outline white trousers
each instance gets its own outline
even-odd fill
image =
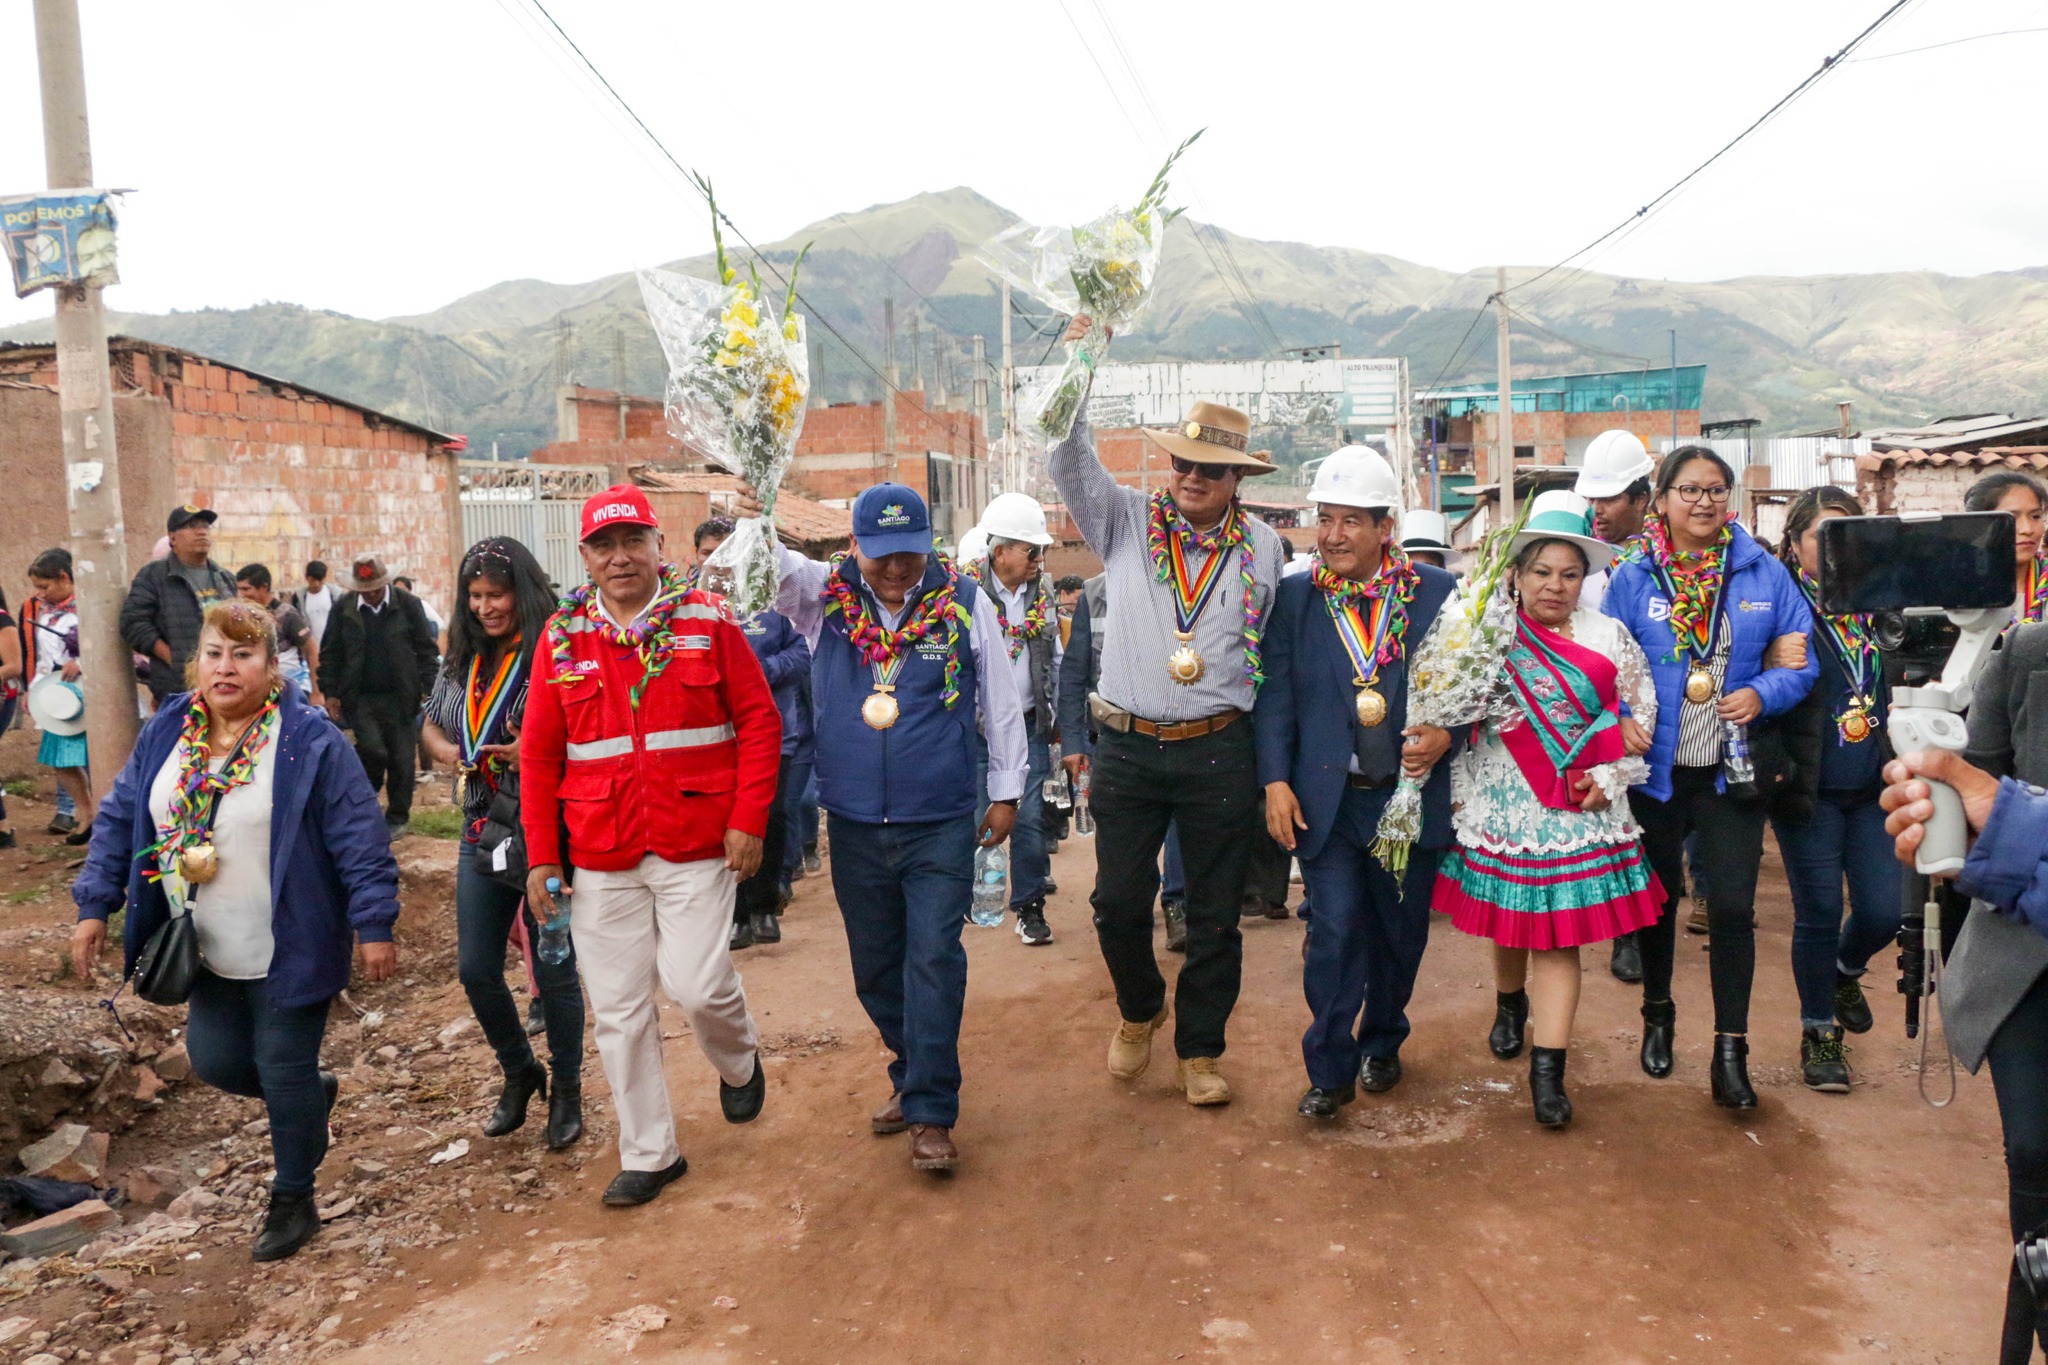
[[[618,1114],[622,1170],[654,1171],[672,1165],[679,1156],[674,1119],[664,1073],[656,991],[659,985],[682,1009],[702,1051],[727,1085],[743,1085],[753,1077],[759,1040],[729,948],[737,881],[721,857],[678,864],[650,855],[625,872],[576,869],[570,924],[577,962],[593,1008],[595,1040]]]

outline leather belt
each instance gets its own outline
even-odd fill
[[[1244,714],[1241,710],[1230,709],[1211,716],[1185,722],[1162,724],[1137,716],[1104,700],[1097,694],[1090,694],[1088,701],[1091,715],[1100,728],[1119,733],[1135,732],[1165,742],[1175,742],[1204,736],[1223,730]]]

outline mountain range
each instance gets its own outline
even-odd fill
[[[1837,401],[1852,401],[1859,425],[1901,423],[1966,412],[2048,412],[2048,267],[1970,277],[1914,272],[1746,278],[1696,283],[1560,270],[1513,292],[1516,374],[1654,368],[1667,364],[1673,328],[1680,362],[1707,364],[1705,419],[1760,418],[1765,435],[1835,428]],[[181,346],[470,438],[472,452],[521,456],[553,437],[554,391],[562,376],[596,387],[660,394],[666,368],[629,272],[570,286],[530,279],[497,283],[425,314],[369,320],[287,304],[109,316],[111,330]],[[1453,272],[1356,249],[1253,240],[1183,218],[1171,227],[1154,295],[1144,316],[1115,345],[1117,359],[1272,359],[1280,349],[1340,343],[1348,355],[1408,355],[1415,386],[1491,376],[1493,322],[1474,319],[1494,290],[1494,270]],[[966,338],[984,335],[991,365],[999,359],[1000,292],[977,249],[1017,217],[964,186],[833,216],[760,250],[780,270],[809,242],[801,283],[811,321],[814,384],[829,402],[880,396],[886,301],[893,298],[901,379],[963,392],[971,380]],[[1019,366],[1049,355],[1060,321],[1046,305],[1018,294],[1012,321]],[[3,339],[46,339],[49,323],[0,331]],[[710,277],[711,259],[695,256],[671,267]],[[1510,270],[1511,283],[1538,275],[1534,267]]]

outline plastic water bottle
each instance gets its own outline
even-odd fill
[[[538,959],[550,965],[559,965],[567,961],[572,951],[570,928],[570,903],[573,892],[565,888],[558,877],[548,877],[545,887],[553,899],[556,908],[553,914],[543,923],[535,950]]]
[[[1050,774],[1042,784],[1041,795],[1044,802],[1062,810],[1070,809],[1072,801],[1067,775],[1063,769],[1061,746],[1056,742],[1049,744]]]
[[[1008,884],[1009,857],[1006,844],[978,848],[975,859],[975,877],[969,917],[971,922],[980,927],[996,927],[1002,924],[1008,901]]]
[[[1723,751],[1722,770],[1727,793],[1739,799],[1757,800],[1762,794],[1758,785],[1745,724],[1727,720],[1722,720]]]
[[[1091,772],[1085,769],[1077,776],[1074,803],[1074,828],[1077,834],[1083,836],[1092,836],[1095,831],[1095,824],[1089,799],[1091,784]]]

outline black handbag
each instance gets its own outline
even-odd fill
[[[195,927],[188,909],[186,914],[173,916],[153,933],[138,954],[131,977],[137,996],[154,1004],[173,1005],[185,1003],[194,986],[202,962]]]
[[[476,867],[487,877],[523,893],[526,889],[528,870],[527,844],[520,820],[518,771],[511,770],[503,774],[479,831]]]

